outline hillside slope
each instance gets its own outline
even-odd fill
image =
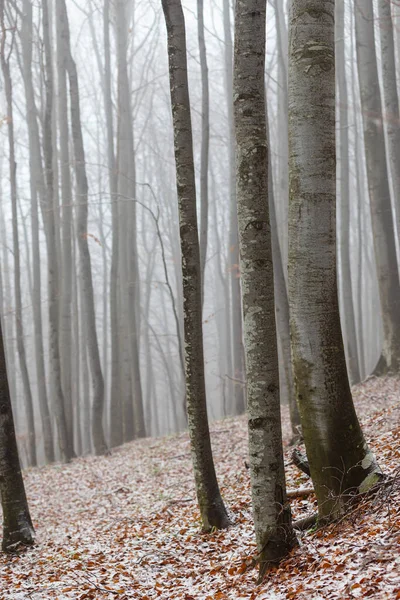
[[[199,532],[199,517],[194,496],[188,437],[186,433],[163,439],[149,439],[129,444],[113,451],[112,456],[80,458],[69,465],[56,465],[27,471],[25,480],[39,545],[18,556],[0,556],[0,598],[5,599],[134,599],[296,599],[302,600],[363,598],[400,599],[400,487],[399,468],[400,446],[400,382],[393,379],[370,381],[355,388],[356,404],[369,442],[376,453],[383,470],[394,478],[392,483],[371,500],[358,507],[349,518],[322,531],[301,535],[299,546],[279,568],[269,574],[261,586],[256,586],[256,571],[251,564],[255,550],[251,520],[249,474],[245,464],[247,453],[246,418],[227,419],[212,425],[213,448],[221,489],[235,524],[227,531],[204,535]],[[311,485],[290,463],[290,452],[286,451],[288,489]],[[294,517],[299,518],[315,510],[314,496],[291,500]],[[284,410],[284,437],[289,437],[288,415]]]

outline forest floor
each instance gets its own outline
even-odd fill
[[[353,598],[400,599],[400,380],[372,380],[354,389],[356,405],[368,440],[384,472],[393,478],[392,484],[361,504],[344,520],[319,531],[300,534],[298,548],[257,587],[257,570],[252,566],[255,549],[251,517],[249,472],[245,463],[247,459],[247,434],[245,418],[225,419],[212,425],[213,450],[221,489],[235,525],[226,531],[204,534],[200,533],[199,516],[195,499],[188,437],[185,433],[161,439],[148,439],[128,444],[113,451],[110,456],[80,458],[67,465],[54,465],[25,471],[25,480],[38,543],[34,548],[15,556],[0,555],[0,599],[120,599],[200,599],[209,600],[238,599],[345,600]],[[288,490],[311,485],[306,477],[293,466],[286,449]],[[314,496],[291,500],[293,516],[297,519],[314,511],[316,507]],[[284,410],[283,421],[286,444],[290,436],[288,413]]]

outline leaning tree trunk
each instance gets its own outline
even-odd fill
[[[336,42],[336,73],[339,96],[339,109],[338,113],[339,129],[339,142],[340,206],[340,245],[339,250],[342,292],[343,310],[342,318],[344,337],[346,343],[348,371],[351,383],[355,384],[360,382],[360,375],[357,340],[356,320],[354,307],[353,284],[351,271],[350,226],[350,172],[349,163],[350,159],[349,150],[349,121],[348,117],[349,109],[345,56],[345,5],[344,0],[336,0],[337,37]]]
[[[362,6],[355,4],[355,20],[357,59],[360,89],[368,183],[375,256],[377,271],[384,335],[382,355],[375,372],[378,375],[389,371],[398,372],[400,365],[400,312],[397,307],[400,296],[400,284],[396,254],[395,231],[390,195],[380,90],[376,57],[372,0],[364,0]]]
[[[208,422],[204,370],[201,293],[201,272],[196,207],[196,196],[191,119],[187,72],[186,43],[184,16],[180,0],[162,0],[162,4],[167,28],[171,99],[174,131],[177,188],[179,211],[183,281],[185,356],[187,410],[197,496],[204,530],[209,530],[213,527],[224,528],[229,525],[229,519],[221,497],[214,467]]]
[[[16,173],[17,165],[15,159],[15,145],[13,111],[13,101],[12,84],[9,61],[9,52],[6,48],[6,32],[4,16],[4,0],[0,4],[1,34],[1,44],[0,48],[1,62],[5,91],[7,110],[7,119],[9,150],[10,182],[12,217],[13,248],[14,262],[15,319],[17,343],[17,348],[24,391],[28,433],[29,461],[32,466],[37,465],[35,428],[33,402],[31,387],[29,377],[25,347],[22,308],[22,299],[19,242],[17,201],[17,182]]]
[[[29,511],[21,470],[18,452],[9,390],[1,322],[0,325],[0,491],[3,516],[3,533],[2,550],[11,552],[34,543],[34,531]],[[0,0],[0,12],[2,8]]]
[[[375,460],[366,443],[355,412],[348,379],[341,331],[337,289],[336,252],[336,166],[335,139],[335,89],[334,0],[293,0],[291,8],[289,58],[290,185],[289,231],[289,291],[292,349],[295,377],[304,438],[318,504],[320,521],[332,519],[343,513],[350,491],[364,491],[381,477]]]
[[[250,465],[253,512],[261,575],[270,565],[280,561],[297,542],[292,527],[290,506],[287,501],[283,457],[280,406],[278,358],[276,332],[271,237],[268,204],[268,159],[264,80],[266,25],[266,0],[237,0],[235,23],[234,82],[234,106],[236,137],[237,209],[238,216],[245,346]]]
[[[66,61],[69,80],[70,94],[71,127],[74,152],[77,193],[77,235],[80,258],[80,269],[87,322],[87,347],[93,386],[92,419],[92,430],[93,442],[96,454],[103,454],[107,452],[107,446],[103,426],[104,398],[104,384],[97,336],[94,295],[87,227],[88,221],[88,185],[81,123],[79,89],[78,78],[76,66],[71,54],[68,19],[65,0],[61,0],[61,17],[64,22],[65,48],[67,56]]]

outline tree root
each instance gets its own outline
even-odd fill
[[[293,522],[293,528],[297,531],[305,531],[312,528],[313,527],[317,524],[318,518],[318,512],[301,519]]]

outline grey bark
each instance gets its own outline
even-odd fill
[[[94,448],[97,455],[107,453],[107,448],[103,426],[104,398],[104,385],[97,334],[93,284],[91,268],[91,261],[88,243],[88,233],[87,229],[88,215],[88,185],[81,122],[79,88],[77,69],[71,53],[68,18],[66,9],[65,0],[60,0],[61,16],[64,22],[65,37],[66,62],[69,81],[72,138],[74,151],[74,161],[77,191],[76,230],[80,259],[80,273],[87,320],[87,344],[89,361],[92,380],[93,395],[91,419],[91,424]]]
[[[139,301],[139,286],[136,229],[136,180],[131,101],[127,59],[129,19],[126,0],[119,0],[116,4],[116,34],[118,81],[118,189],[120,213],[119,230],[120,287],[121,293],[121,318],[127,320],[120,323],[121,337],[126,337],[126,321],[128,325],[128,338],[122,341],[125,348],[126,361],[125,372],[129,377],[130,385],[125,381],[125,411],[126,441],[138,437],[144,437],[145,431],[142,391],[138,349],[139,339],[138,314],[137,305]]]
[[[63,461],[69,461],[73,456],[73,448],[68,437],[68,433],[61,379],[61,362],[59,344],[59,267],[57,247],[56,222],[55,214],[56,210],[55,194],[52,127],[53,123],[53,86],[52,53],[50,37],[50,29],[48,5],[48,0],[44,0],[42,5],[43,9],[43,32],[45,59],[45,105],[43,123],[43,143],[44,165],[46,188],[45,203],[42,204],[42,213],[46,236],[48,273],[49,333],[49,351],[52,369],[53,400],[52,404],[58,433],[58,441]]]
[[[56,10],[57,64],[58,99],[58,109],[57,113],[59,130],[60,165],[61,189],[61,269],[60,286],[61,290],[60,313],[60,351],[62,363],[62,384],[69,442],[72,447],[74,435],[73,426],[72,370],[72,234],[73,204],[70,165],[68,116],[67,73],[66,67],[68,34],[62,14],[60,2],[56,2]]]
[[[376,56],[372,0],[364,0],[363,5],[355,5],[355,21],[357,60],[363,122],[365,150],[367,165],[367,173],[375,257],[377,269],[380,300],[384,334],[384,339],[381,359],[376,367],[376,375],[389,371],[398,372],[400,365],[400,313],[398,309],[398,300],[400,296],[400,285],[396,252],[394,223],[391,204],[384,134],[383,117]]]
[[[339,253],[343,307],[342,319],[348,369],[350,380],[352,384],[360,383],[360,374],[357,341],[356,321],[353,296],[353,282],[350,261],[350,211],[349,128],[348,108],[349,100],[345,67],[345,7],[344,0],[336,0],[336,76],[338,88],[338,96],[339,108],[338,112],[339,130],[338,148],[339,162],[338,167],[340,185],[339,189],[340,207],[340,238]]]
[[[321,521],[332,519],[344,512],[351,491],[364,491],[380,479],[380,471],[365,441],[354,408],[348,379],[341,331],[337,289],[336,252],[336,163],[335,140],[335,54],[334,35],[335,25],[335,0],[293,0],[290,21],[289,68],[289,103],[290,195],[289,218],[289,292],[292,350],[296,386],[303,433]]]
[[[9,52],[6,48],[6,30],[4,10],[4,0],[1,0],[0,7],[1,31],[1,43],[0,47],[1,63],[5,91],[7,111],[7,121],[9,156],[10,188],[12,215],[13,250],[14,256],[14,283],[15,305],[15,317],[17,344],[17,348],[25,399],[25,407],[28,432],[29,461],[32,466],[37,465],[35,427],[33,401],[26,356],[22,310],[22,301],[21,280],[17,202],[17,165],[15,159],[15,145],[13,111],[13,101],[12,82],[10,73]]]
[[[232,351],[234,375],[234,379],[242,382],[244,378],[244,362],[241,297],[239,263],[239,248],[236,203],[235,145],[233,109],[233,50],[230,11],[230,0],[223,0],[223,16],[225,51],[224,57],[225,67],[225,83],[227,104],[228,130],[229,187],[228,191],[230,200],[229,249],[229,268],[232,310]],[[234,409],[237,414],[244,413],[246,406],[246,397],[244,384],[235,384],[234,389]]]
[[[400,237],[400,119],[398,91],[397,86],[399,82],[396,70],[394,35],[392,13],[392,2],[388,0],[378,0],[378,9],[382,62],[381,60],[383,91],[384,111],[384,125],[387,135],[387,148],[394,199],[394,204],[397,220],[397,236]]]
[[[278,357],[276,333],[271,237],[268,203],[268,158],[264,78],[266,29],[266,0],[237,0],[235,16],[234,87],[234,109],[236,140],[237,211],[238,215],[245,353],[246,361],[247,401],[252,506],[261,576],[268,567],[284,558],[297,542],[292,527],[290,506],[287,500],[283,458],[280,405]]]
[[[204,0],[197,0],[197,13],[198,35],[201,81],[202,98],[201,111],[201,147],[200,170],[200,252],[202,279],[202,304],[204,304],[205,282],[205,275],[208,241],[208,226],[209,200],[208,196],[209,164],[210,125],[209,79],[205,39],[204,20]]]
[[[35,344],[35,357],[38,397],[38,401],[42,424],[45,457],[47,462],[53,462],[55,458],[51,419],[47,393],[43,338],[42,312],[41,273],[41,258],[39,236],[39,220],[38,201],[43,202],[45,195],[45,186],[41,153],[39,131],[36,112],[36,107],[32,77],[32,55],[33,51],[32,14],[32,5],[28,0],[24,0],[21,33],[23,68],[23,75],[25,91],[29,146],[30,186],[31,200],[31,212],[33,267],[32,297]]]
[[[111,341],[111,378],[110,401],[110,446],[114,447],[123,443],[123,426],[121,398],[119,358],[118,313],[118,267],[119,261],[118,208],[117,199],[118,187],[114,146],[114,129],[112,107],[111,78],[110,33],[110,0],[104,0],[103,30],[104,46],[104,105],[106,121],[107,143],[107,158],[109,173],[109,186],[111,199],[112,231],[111,265],[110,270],[110,319]]]
[[[174,139],[181,247],[183,283],[186,391],[188,421],[197,496],[204,530],[209,530],[213,527],[222,528],[229,526],[229,519],[220,494],[213,460],[208,422],[204,370],[201,294],[201,270],[196,208],[196,196],[191,119],[187,71],[185,24],[180,0],[161,0],[167,28],[171,100],[174,131]]]

